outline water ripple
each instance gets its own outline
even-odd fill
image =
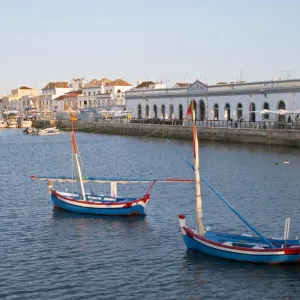
[[[84,216],[53,209],[50,202],[46,184],[29,180],[31,174],[66,175],[71,174],[70,138],[68,132],[54,137],[22,136],[19,130],[2,130],[0,134],[2,205],[0,212],[0,253],[1,257],[0,274],[0,299],[180,299],[299,299],[300,266],[264,266],[224,261],[186,250],[178,228],[177,213],[186,213],[190,225],[194,225],[194,187],[187,184],[157,184],[146,210],[147,217],[128,218]],[[201,173],[256,226],[265,234],[277,236],[282,234],[285,216],[291,216],[291,235],[299,234],[300,217],[299,212],[299,171],[300,163],[298,150],[257,146],[211,144],[201,142]],[[142,177],[193,177],[193,173],[172,148],[162,139],[148,139],[79,133],[78,138],[86,175]],[[225,230],[233,232],[249,232],[207,188],[203,187],[205,224],[216,230]],[[142,195],[148,187],[141,186],[120,186],[120,193],[127,195]],[[192,161],[192,144],[188,141],[174,141],[178,148]],[[98,185],[92,189],[99,192],[109,191],[109,185],[103,189]],[[289,165],[275,163],[289,161]]]

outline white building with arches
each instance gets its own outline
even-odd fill
[[[238,120],[242,119],[245,121],[271,121],[284,120],[290,115],[292,120],[296,117],[298,108],[300,110],[300,79],[293,79],[289,80],[278,80],[254,82],[230,83],[231,84],[224,83],[213,85],[207,85],[197,80],[190,86],[158,89],[130,90],[125,92],[126,102],[126,109],[132,111],[132,117],[137,118],[184,119],[186,112],[191,101],[194,101],[197,120]],[[262,114],[259,112],[265,109],[272,111],[277,111],[281,109],[289,111],[286,115],[273,114]]]

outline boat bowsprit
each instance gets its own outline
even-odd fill
[[[106,177],[62,176],[33,176],[30,178],[34,180],[48,181],[48,185],[49,191],[54,208],[55,207],[74,212],[81,213],[104,215],[116,215],[120,216],[125,215],[145,215],[145,208],[150,199],[150,192],[156,183],[194,183],[194,180],[188,179],[166,178],[168,179],[140,178]],[[150,185],[145,194],[141,197],[118,197],[117,184],[150,184]],[[84,184],[88,182],[91,183],[98,183],[102,184],[109,183],[111,191],[110,196],[106,195],[98,195],[90,193],[86,194]],[[73,192],[59,191],[53,188],[53,182],[66,183],[70,183],[79,182],[81,186],[81,192],[77,193]]]

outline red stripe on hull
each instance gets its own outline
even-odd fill
[[[207,239],[200,235],[195,233],[195,232],[190,229],[186,227],[182,228],[184,229],[187,235],[188,236],[192,238],[196,238],[205,242],[212,245],[227,249],[231,249],[235,250],[244,251],[263,252],[280,252],[285,251],[283,252],[287,255],[300,255],[300,245],[299,247],[287,248],[278,248],[260,249],[256,249],[250,248],[244,249],[246,248],[241,247],[226,245],[216,242]]]
[[[51,190],[51,192],[54,196],[59,197],[65,200],[76,203],[83,203],[93,205],[98,205],[102,203],[98,202],[93,202],[81,200],[75,200],[62,195],[55,190]],[[121,202],[109,203],[110,202],[104,204],[106,205],[112,206],[119,205],[125,205],[137,203],[143,201],[141,202],[147,203],[150,198],[150,194],[146,194],[145,197],[135,200],[128,202],[129,201],[123,202],[119,201]]]

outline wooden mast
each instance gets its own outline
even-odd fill
[[[69,112],[71,117],[72,125],[72,130],[71,134],[72,138],[73,149],[75,157],[77,169],[80,185],[82,196],[84,201],[86,201],[86,197],[85,192],[82,175],[80,166],[78,156],[78,151],[77,146],[74,129],[74,123],[77,119],[74,115]]]
[[[197,130],[195,122],[195,112],[193,102],[192,100],[191,105],[192,111],[193,131],[194,154],[194,166],[195,176],[196,196],[196,222],[198,231],[200,235],[204,236],[205,231],[204,230],[203,222],[202,217],[203,219],[202,203],[201,188],[200,183],[199,162],[199,150],[198,141]]]

